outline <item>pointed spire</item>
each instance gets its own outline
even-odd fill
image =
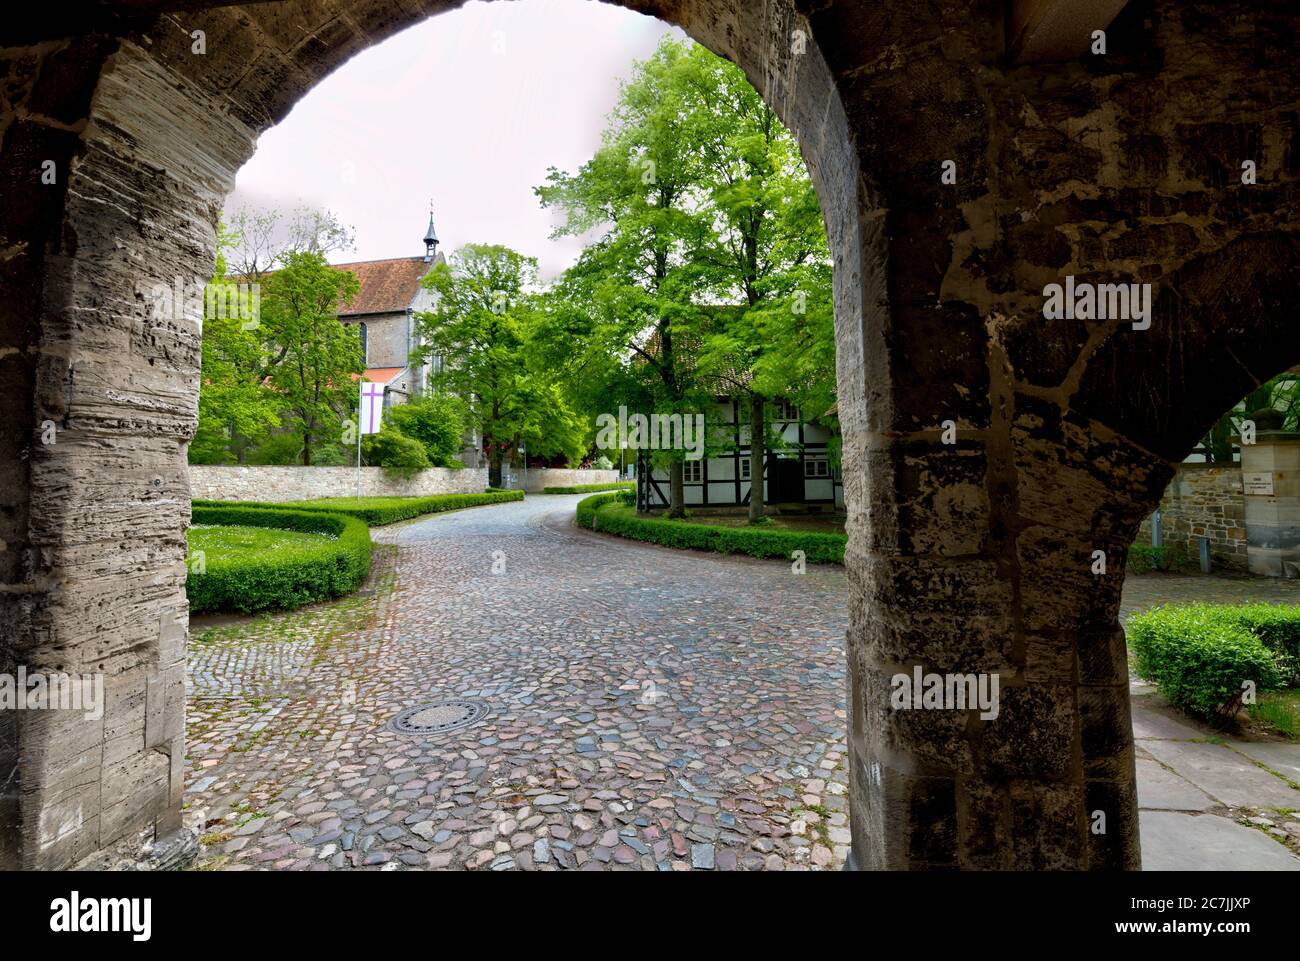
[[[433,216],[433,203],[430,199],[430,207],[428,227],[424,239],[424,243],[426,247],[426,252],[425,261],[430,262],[436,257],[438,241],[435,228]]]

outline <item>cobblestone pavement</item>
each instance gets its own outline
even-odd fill
[[[577,497],[532,497],[528,501],[469,510],[376,530],[376,571],[362,593],[339,602],[204,630],[198,623],[190,646],[187,819],[203,836],[202,867],[390,870],[453,867],[484,869],[837,869],[847,854],[844,635],[848,592],[840,568],[814,566],[798,577],[783,563],[673,551],[577,530],[570,524]],[[1128,578],[1124,610],[1195,598],[1234,600],[1295,598],[1289,588],[1254,580],[1149,575]],[[387,724],[405,708],[450,698],[480,699],[489,715],[473,726],[428,736],[396,733]]]
[[[845,755],[844,578],[839,568],[816,568],[796,577],[785,564],[672,551],[575,530],[570,523],[577,497],[539,497],[376,530],[376,540],[397,545],[394,583],[385,587],[384,564],[368,596],[200,633],[192,644],[187,816],[204,837],[204,866],[232,868],[750,869],[839,868],[848,850]],[[403,708],[454,697],[482,700],[490,713],[477,725],[432,736],[397,734],[386,726]]]

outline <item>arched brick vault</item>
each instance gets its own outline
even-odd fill
[[[1109,28],[1109,54],[1065,63],[1017,65],[1006,56],[1003,2],[628,0],[738,62],[800,138],[826,214],[836,259],[838,366],[850,524],[851,805],[855,860],[866,868],[1134,868],[1139,858],[1124,641],[1116,620],[1125,549],[1180,459],[1213,419],[1257,382],[1300,360],[1293,308],[1297,251],[1296,17],[1281,2],[1134,0]],[[219,208],[256,136],[350,54],[450,4],[429,0],[284,0],[241,7],[201,0],[131,0],[79,20],[8,24],[0,55],[0,164],[7,186],[1,205],[0,385],[32,404],[10,406],[0,432],[5,624],[0,669],[105,670],[110,700],[100,726],[46,712],[0,714],[0,865],[55,867],[179,823],[183,746],[185,447],[195,428],[198,323],[151,320],[142,292],[152,283],[208,274]],[[1152,326],[1043,320],[1041,288],[1071,272],[1081,279],[1151,281],[1158,291]],[[1002,714],[988,723],[963,713],[889,710],[889,675],[917,664],[929,671],[1000,671]],[[1090,574],[1092,550],[1111,555],[1106,578]],[[1239,184],[1243,159],[1258,162],[1259,184]],[[59,182],[40,187],[40,163],[55,160]],[[809,30],[808,52],[791,55],[792,30]],[[958,184],[940,184],[940,162],[956,161]],[[54,447],[38,443],[44,420],[60,426]],[[206,31],[207,55],[190,55],[193,29]],[[958,444],[938,442],[944,420],[958,424]],[[1106,834],[1087,830],[1096,810],[1107,813]]]

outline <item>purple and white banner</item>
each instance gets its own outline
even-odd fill
[[[363,381],[361,385],[360,404],[358,417],[360,435],[378,433],[381,428],[383,405],[384,389],[383,385]]]

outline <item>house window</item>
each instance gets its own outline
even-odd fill
[[[775,419],[779,422],[797,422],[799,419],[798,407],[785,400],[780,400],[775,402]]]
[[[751,478],[751,458],[747,453],[741,456],[739,463],[740,465],[740,479],[747,480]]]
[[[703,459],[699,460],[690,460],[684,461],[684,483],[701,483],[703,479]]]
[[[809,458],[804,461],[805,475],[806,478],[824,478],[830,476],[828,460],[825,458]]]
[[[368,364],[368,328],[366,322],[360,322],[358,325],[359,336],[363,355],[363,362]]]

